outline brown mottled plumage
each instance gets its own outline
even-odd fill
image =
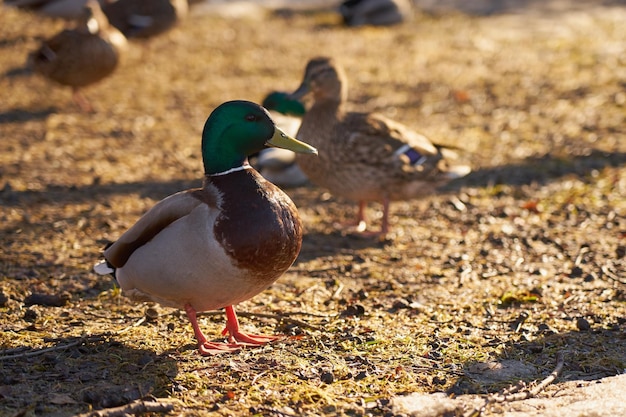
[[[296,158],[302,170],[313,183],[328,189],[333,194],[360,202],[358,220],[360,232],[365,229],[364,210],[367,201],[381,201],[384,207],[381,234],[388,233],[388,206],[390,201],[416,198],[432,192],[452,179],[467,174],[471,168],[461,165],[455,166],[450,163],[456,156],[452,150],[435,145],[424,136],[413,131],[402,125],[379,114],[350,112],[344,110],[347,97],[347,82],[343,68],[330,58],[321,57],[310,60],[307,64],[302,84],[290,97],[298,100],[309,94],[313,97],[313,104],[304,116],[297,137],[319,148],[319,157],[314,159]]]
[[[201,354],[205,355],[240,349],[242,345],[259,345],[277,338],[273,336],[250,335],[240,331],[233,306],[263,291],[282,275],[296,259],[302,244],[302,226],[296,207],[287,195],[255,171],[246,161],[246,157],[268,146],[277,146],[297,152],[316,153],[315,149],[288,136],[276,127],[265,109],[251,102],[235,101],[222,104],[211,115],[205,124],[202,143],[205,177],[204,186],[172,195],[157,203],[103,253],[107,263],[96,265],[97,273],[114,272],[124,293],[134,299],[157,302],[170,307],[185,309],[192,324]],[[229,344],[209,342],[198,327],[196,312],[225,308],[227,317],[225,334],[229,333]]]
[[[72,87],[74,94],[74,99],[83,111],[93,111],[92,107],[79,91],[81,88],[97,82],[110,75],[118,65],[122,51],[126,45],[126,39],[120,32],[109,24],[96,1],[89,1],[86,5],[75,29],[64,30],[53,37],[43,42],[39,49],[29,55],[29,63],[35,72],[60,84]]]

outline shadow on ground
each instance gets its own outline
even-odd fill
[[[78,203],[115,195],[122,195],[137,194],[142,198],[148,198],[159,200],[179,191],[201,186],[201,180],[194,181],[179,179],[174,179],[166,182],[154,181],[144,181],[131,183],[109,184],[105,185],[95,184],[83,186],[66,186],[48,185],[44,191],[15,191],[6,187],[0,193],[0,202],[7,206],[21,206],[27,201],[31,204],[38,205],[53,202],[57,204]]]
[[[626,164],[626,153],[620,152],[610,153],[592,149],[588,154],[569,157],[547,155],[529,158],[517,163],[500,166],[477,169],[464,178],[455,181],[441,189],[445,191],[455,191],[464,186],[485,187],[497,184],[519,185],[544,184],[572,174],[583,176],[589,175],[595,170],[600,170],[607,167],[616,167]],[[150,181],[101,185],[97,183],[85,186],[64,186],[50,185],[43,191],[15,191],[8,187],[0,191],[0,202],[6,206],[18,206],[27,201],[31,204],[44,204],[50,202],[61,204],[69,202],[75,203],[113,195],[126,195],[136,193],[141,197],[159,200],[170,194],[186,189],[201,186],[201,180],[192,180],[174,179],[166,182]]]
[[[31,411],[37,415],[43,415],[50,411],[50,405],[54,406],[56,415],[72,415],[92,409],[109,408],[127,404],[132,401],[151,395],[158,397],[167,396],[171,386],[171,381],[178,373],[175,361],[166,355],[157,355],[148,350],[134,349],[114,340],[108,333],[83,337],[70,337],[41,341],[50,347],[38,349],[28,347],[11,349],[3,352],[0,374],[0,407],[6,411],[11,410],[17,415]],[[21,333],[29,331],[25,328]]]
[[[52,114],[56,112],[56,109],[51,107],[39,110],[15,109],[1,113],[0,114],[0,124],[21,123],[38,120],[43,120],[47,118]]]
[[[609,167],[617,167],[626,164],[626,153],[620,152],[609,153],[598,150],[590,150],[587,155],[567,156],[559,156],[545,155],[538,157],[528,158],[520,162],[499,166],[477,169],[465,177],[449,184],[443,190],[457,190],[463,186],[480,187],[492,186],[497,184],[508,185],[528,185],[534,183],[543,185],[569,175],[588,176],[595,170],[599,170]]]
[[[543,330],[544,335],[532,341],[524,341],[523,335],[518,341],[507,343],[500,358],[487,362],[470,361],[463,365],[462,375],[445,393],[425,394],[416,393],[397,397],[392,402],[392,409],[397,413],[414,416],[473,415],[500,415],[505,411],[506,415],[527,416],[598,415],[622,415],[625,408],[619,397],[624,385],[623,368],[626,362],[625,350],[626,338],[617,324],[610,328],[594,329],[559,333]]]
[[[621,374],[626,364],[626,336],[616,322],[612,328],[592,329],[584,331],[572,331],[564,333],[557,333],[547,330],[544,335],[527,342],[522,332],[517,341],[507,342],[500,359],[488,362],[468,362],[464,364],[463,375],[448,389],[447,394],[483,394],[487,392],[496,392],[516,384],[521,381],[527,384],[545,379],[555,368],[558,354],[564,355],[564,366],[558,377],[558,382],[571,381],[590,381]]]

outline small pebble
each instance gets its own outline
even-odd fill
[[[578,267],[580,266],[577,266],[573,267],[570,273],[570,278],[577,278],[582,276],[583,272],[582,268]]]
[[[320,380],[324,383],[328,384],[332,384],[334,381],[334,374],[333,376],[332,372],[323,372],[320,376]]]
[[[354,304],[347,307],[342,314],[342,316],[346,316],[350,317],[357,316],[363,316],[365,313],[365,308],[363,305],[359,304]]]
[[[69,299],[69,294],[52,294],[34,293],[25,298],[24,303],[27,306],[35,305],[39,305],[51,307],[60,307],[65,305]]]
[[[35,310],[29,309],[27,309],[24,314],[23,319],[28,322],[34,322],[38,318],[38,314]]]
[[[436,376],[434,377],[433,378],[432,383],[436,385],[445,385],[447,381],[447,379],[442,377]]]
[[[369,374],[365,371],[361,371],[353,378],[357,381],[361,380],[367,377],[368,375]]]
[[[579,317],[576,321],[576,325],[579,331],[586,331],[590,330],[591,327],[590,324],[585,318]]]
[[[150,307],[145,312],[146,320],[149,322],[156,322],[159,316],[159,315],[158,311],[154,308]]]
[[[368,298],[369,296],[368,292],[362,289],[358,291],[357,296],[360,300],[364,300]]]
[[[402,299],[398,299],[393,302],[392,309],[396,310],[401,309],[408,309],[410,304],[407,300],[400,298]]]

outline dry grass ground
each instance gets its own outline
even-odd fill
[[[558,353],[565,354],[565,365],[557,382],[598,379],[624,372],[626,357],[626,9],[598,7],[579,12],[474,17],[460,14],[418,15],[413,23],[393,28],[344,29],[330,13],[287,13],[234,20],[196,13],[168,35],[133,44],[116,74],[85,92],[99,112],[87,115],[78,111],[68,91],[36,77],[14,74],[41,37],[53,35],[64,23],[5,8],[0,15],[0,173],[0,348],[0,416],[65,416],[123,405],[149,395],[170,401],[180,415],[391,415],[390,398],[411,392],[484,393],[497,391],[520,379],[529,382],[549,375]],[[476,172],[436,196],[392,205],[392,235],[385,241],[360,239],[337,232],[332,223],[352,217],[355,206],[311,186],[288,190],[301,212],[307,230],[302,253],[292,269],[270,289],[240,306],[244,328],[302,337],[232,355],[204,358],[197,355],[190,327],[182,312],[129,302],[110,281],[91,272],[105,242],[116,238],[156,201],[173,192],[200,184],[200,133],[206,117],[222,101],[241,98],[259,101],[271,89],[292,90],[298,85],[306,60],[319,53],[339,57],[349,71],[351,102],[355,108],[380,111],[440,141],[465,147]],[[224,323],[222,315],[204,314],[201,323],[217,339]],[[485,372],[491,362],[515,364],[513,373]]]

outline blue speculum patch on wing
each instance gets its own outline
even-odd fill
[[[416,166],[423,164],[427,159],[427,157],[423,155],[413,148],[405,144],[394,153],[399,156],[401,155],[407,158],[410,164]]]

